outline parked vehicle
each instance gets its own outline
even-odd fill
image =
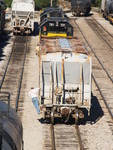
[[[113,26],[113,14],[109,14],[111,15],[108,15],[108,19]]]
[[[72,14],[75,15],[80,16],[81,12],[82,13],[86,16],[88,15],[91,9],[91,0],[71,0],[71,4]]]

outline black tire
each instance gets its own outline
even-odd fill
[[[103,12],[103,18],[105,18],[105,14]]]
[[[110,22],[109,20],[110,24],[112,24],[111,20]]]
[[[85,13],[83,14],[86,16],[88,16],[90,12],[91,8],[87,8]]]
[[[80,17],[80,12],[79,12],[75,14],[77,15],[75,16]]]

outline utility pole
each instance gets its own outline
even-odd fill
[[[53,4],[52,5],[52,0],[51,1],[51,8]]]

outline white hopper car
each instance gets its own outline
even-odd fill
[[[45,114],[45,118],[51,118],[52,122],[54,122],[54,118],[61,117],[64,121],[68,121],[69,117],[75,118],[76,122],[78,119],[82,119],[84,118],[84,114],[83,109],[87,109],[89,114],[90,113],[91,101],[91,85],[92,61],[92,57],[86,52],[84,47],[78,39],[74,37],[70,38],[50,38],[46,37],[48,38],[41,38],[40,44],[39,59],[39,70],[40,74],[39,79],[40,93],[39,95],[41,103],[46,109]]]
[[[34,19],[35,5],[34,0],[13,0],[12,2],[12,6],[11,21],[11,25],[13,29],[13,32],[14,34],[20,32],[21,34],[26,33],[28,34],[33,32],[34,28]]]

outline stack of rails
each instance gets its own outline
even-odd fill
[[[51,8],[46,10],[41,14],[40,31],[40,40],[39,63],[39,85],[41,89],[40,94],[40,99],[41,103],[45,105],[46,109],[45,114],[45,118],[50,118],[59,117],[67,121],[70,117],[78,119],[83,119],[84,117],[83,108],[87,109],[90,114],[91,100],[91,81],[92,63],[92,59],[90,55],[86,51],[84,47],[79,40],[75,37],[73,37],[73,27],[69,22],[68,18],[63,11],[56,8]]]

